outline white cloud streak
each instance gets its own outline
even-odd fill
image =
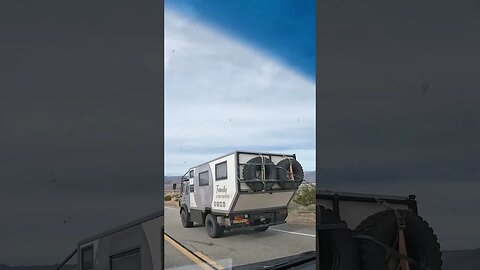
[[[315,170],[315,83],[248,46],[200,23],[170,10],[166,10],[165,20],[165,175],[183,174],[189,167],[235,150],[242,150],[295,153],[306,170]]]

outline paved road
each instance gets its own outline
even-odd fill
[[[308,251],[315,250],[315,234],[314,229],[305,226],[289,224],[284,224],[270,227],[266,232],[256,232],[252,230],[237,232],[226,232],[222,238],[212,239],[207,235],[205,227],[196,226],[192,228],[184,228],[181,224],[178,208],[165,206],[165,232],[184,246],[194,252],[200,252],[207,256],[211,259],[227,268],[240,265],[288,256]],[[166,254],[165,259],[165,263],[166,269],[179,269],[183,266],[195,264],[187,259],[179,252],[175,251],[173,247],[165,243]]]
[[[185,270],[189,269],[196,270],[204,270],[194,262],[192,261],[173,246],[166,242],[165,243],[164,259],[165,265],[165,269],[168,270]]]

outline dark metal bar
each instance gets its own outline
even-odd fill
[[[333,196],[332,207],[334,209],[332,209],[334,213],[338,216],[339,216],[339,196],[338,194],[334,194]]]
[[[164,241],[165,243],[164,239],[164,235],[165,233],[164,228],[162,225],[161,231],[162,235],[161,236],[161,250],[162,254],[160,254],[161,260],[161,264],[163,268],[165,264],[164,261],[165,248]]]
[[[386,202],[392,204],[398,204],[405,205],[409,206],[412,202],[408,199],[406,198],[402,200],[402,199],[379,198],[377,198],[373,197],[375,196],[369,197],[363,197],[349,196],[334,194],[330,195],[320,194],[316,194],[316,199],[322,199],[333,200],[337,195],[337,197],[340,201],[343,200],[349,201],[364,202],[377,202],[377,199],[381,199]]]
[[[416,200],[416,196],[414,195],[409,195],[408,198],[409,205],[409,209],[413,211],[417,216],[418,214],[418,209]]]
[[[71,252],[69,256],[63,261],[62,262],[58,267],[57,270],[59,270],[74,256],[78,251],[76,248],[75,250]]]

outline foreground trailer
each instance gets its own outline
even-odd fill
[[[182,177],[181,187],[180,214],[183,226],[187,228],[192,226],[194,222],[206,225],[209,236],[215,238],[221,236],[225,230],[231,230],[239,228],[252,227],[256,230],[261,231],[267,230],[270,226],[285,223],[288,214],[287,209],[289,203],[298,187],[302,183],[304,175],[303,169],[296,159],[296,155],[247,152],[237,151],[192,168]]]
[[[327,270],[440,270],[442,263],[440,246],[435,235],[427,222],[418,215],[417,203],[414,195],[404,196],[396,196],[339,192],[326,190],[317,192],[316,196],[317,204],[317,240],[318,264],[320,269]]]
[[[118,270],[159,270],[163,269],[163,233],[164,229],[163,224],[163,211],[155,213],[94,236],[79,242],[75,251],[60,265],[59,269],[77,253],[77,264],[79,270],[99,270],[103,269]]]

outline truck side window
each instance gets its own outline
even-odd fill
[[[189,178],[191,178],[189,179],[194,178],[194,172],[192,169],[189,173]]]
[[[190,185],[190,192],[194,192],[194,185]],[[187,193],[188,193],[188,192],[187,191]]]
[[[88,270],[93,269],[93,246],[89,246],[84,248],[81,250],[81,270]]]
[[[227,161],[220,163],[215,165],[215,170],[216,180],[222,180],[227,179]]]
[[[209,178],[208,171],[204,171],[204,172],[199,173],[199,186],[204,186],[209,185]]]

